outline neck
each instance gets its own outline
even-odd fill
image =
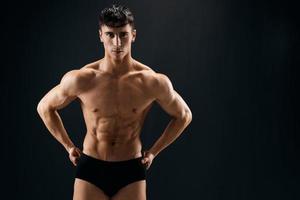
[[[114,59],[108,55],[106,53],[103,59],[102,58],[102,63],[100,66],[101,70],[112,74],[115,75],[120,75],[124,74],[128,72],[132,69],[132,64],[134,59],[132,58],[130,54],[127,55],[122,58],[123,59],[118,60]]]

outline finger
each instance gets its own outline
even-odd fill
[[[76,150],[79,155],[81,154],[81,151],[78,147]]]
[[[75,157],[74,160],[75,165],[77,165],[78,161],[79,158],[77,157]]]
[[[74,156],[73,159],[74,162],[77,162],[78,158],[78,156]]]
[[[78,151],[75,151],[73,155],[75,156],[73,157],[78,157],[80,154],[79,155]]]
[[[147,163],[148,162],[148,158],[144,158],[142,161],[144,162],[142,163]]]
[[[79,159],[79,157],[76,157],[75,159],[76,165],[78,163]]]
[[[73,156],[77,155],[76,154],[76,151],[72,151],[71,154]]]

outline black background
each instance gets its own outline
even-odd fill
[[[135,15],[137,32],[137,38],[132,50],[132,56],[156,71],[167,75],[171,80],[175,89],[186,101],[193,113],[193,121],[178,139],[156,157],[148,172],[147,195],[149,200],[172,199],[238,200],[245,199],[300,199],[299,166],[299,116],[296,107],[298,91],[297,78],[299,74],[299,15],[296,3],[291,1],[252,1],[232,0],[220,1],[204,0],[176,1],[170,0],[160,1],[156,0],[148,1],[133,0],[131,1],[118,1],[129,7]],[[74,167],[68,159],[67,151],[50,134],[36,112],[37,103],[51,88],[58,84],[64,73],[70,70],[79,68],[102,57],[103,49],[98,38],[98,13],[112,1],[81,1],[15,1],[1,4],[2,38],[2,123],[2,181],[4,191],[1,195],[8,195],[10,199],[72,199]],[[69,135],[76,145],[81,148],[85,131],[85,127],[79,103],[75,101],[59,112]],[[160,136],[170,119],[156,103],[146,119],[141,135],[145,150]]]

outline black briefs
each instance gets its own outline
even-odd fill
[[[82,152],[81,156],[78,161],[76,168],[75,178],[83,179],[83,180],[87,181],[101,189],[105,194],[111,197],[115,194],[123,187],[133,182],[146,179],[146,166],[141,161],[143,157],[134,158],[129,160],[119,161],[106,161],[94,158]]]

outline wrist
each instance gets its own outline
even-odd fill
[[[75,145],[70,145],[66,147],[67,152],[70,154],[70,152],[72,149],[73,147],[74,149]]]
[[[154,157],[158,156],[157,155],[157,153],[154,153],[156,152],[150,149],[149,151],[148,149],[148,153],[152,155]]]

